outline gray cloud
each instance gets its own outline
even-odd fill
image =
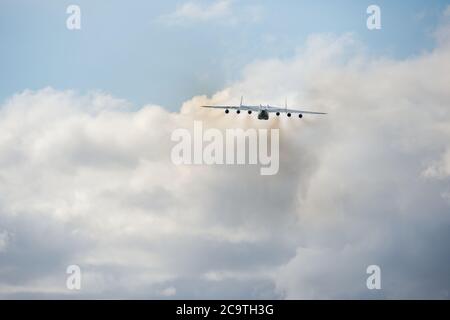
[[[369,58],[362,54],[361,45],[350,35],[340,36],[316,35],[290,59],[257,61],[243,70],[243,79],[211,97],[199,96],[184,103],[179,113],[170,113],[157,106],[146,106],[132,112],[128,103],[103,93],[81,96],[69,91],[58,91],[50,88],[17,94],[4,104],[0,111],[0,291],[1,297],[182,298],[448,298],[450,257],[450,194],[448,154],[450,147],[450,47],[442,35],[434,51],[402,61]],[[203,120],[205,127],[230,128],[265,127],[280,128],[280,172],[274,176],[260,176],[258,168],[246,166],[174,166],[170,160],[171,132],[178,127],[191,128],[194,120]],[[287,91],[291,105],[304,105],[330,113],[326,117],[298,119],[277,118],[264,123],[246,115],[228,115],[198,108],[200,104],[235,102],[243,91],[249,102],[281,104]],[[68,264],[79,264],[83,272],[82,291],[70,293],[65,287],[65,270]],[[372,292],[365,287],[366,266],[377,263],[382,269],[382,291]],[[442,25],[438,34],[444,34],[448,25]]]

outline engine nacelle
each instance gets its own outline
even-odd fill
[[[248,114],[251,114],[253,112],[250,110],[248,110]]]
[[[304,116],[301,114],[299,114],[298,117],[301,118]]]
[[[276,112],[276,116],[280,116],[280,112]]]
[[[290,117],[291,117],[291,113],[287,113],[287,116]]]
[[[228,108],[227,110],[226,108],[225,113],[228,114],[229,112]]]
[[[236,113],[239,114],[240,114],[240,110],[237,110]]]

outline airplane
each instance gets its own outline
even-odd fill
[[[298,118],[302,118],[304,114],[327,114],[322,112],[316,112],[300,110],[290,109],[287,108],[287,99],[285,102],[285,108],[275,106],[265,105],[260,104],[259,106],[251,105],[243,105],[243,97],[241,97],[240,106],[234,106],[231,105],[227,106],[210,106],[206,105],[200,107],[209,108],[225,109],[225,113],[228,114],[232,110],[236,110],[237,115],[242,111],[247,111],[249,115],[253,112],[258,112],[258,120],[269,120],[269,113],[275,113],[277,117],[282,113],[286,113],[289,118],[293,114],[298,114]]]

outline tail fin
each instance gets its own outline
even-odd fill
[[[243,96],[241,96],[240,105],[241,107],[243,104]]]

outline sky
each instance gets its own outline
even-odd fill
[[[379,299],[450,298],[450,7],[448,1],[379,1],[382,29],[369,31],[366,26],[368,1],[323,1],[320,5],[307,1],[189,1],[169,2],[127,1],[77,1],[81,9],[81,30],[66,29],[68,1],[4,1],[0,5],[0,299],[37,298],[242,299]],[[280,129],[280,165],[278,174],[264,177],[254,165],[175,165],[171,159],[172,133],[179,128],[192,129],[195,120],[222,132],[230,128]],[[250,103],[282,103],[287,96],[290,103],[329,113],[325,117],[279,118],[262,121],[253,116],[201,109],[199,105],[237,103],[243,94]],[[67,288],[67,268],[77,264],[82,274],[80,291]],[[381,269],[381,290],[369,290],[366,284],[370,264]]]
[[[25,88],[36,89],[51,86],[61,90],[72,89],[84,93],[94,90],[104,91],[132,102],[138,108],[147,103],[159,104],[173,111],[178,110],[182,102],[195,95],[210,94],[239,79],[244,66],[257,59],[290,57],[302,46],[309,35],[315,33],[328,33],[339,34],[350,32],[360,39],[370,54],[401,58],[417,55],[433,47],[432,34],[448,1],[408,1],[407,5],[400,1],[377,1],[382,8],[383,32],[371,32],[366,27],[366,9],[372,1],[285,1],[281,4],[273,1],[235,1],[231,0],[215,1],[130,1],[104,0],[76,2],[82,10],[82,29],[74,33],[66,28],[66,9],[73,1],[18,1],[6,0],[1,3],[0,23],[1,52],[0,69],[5,76],[0,79],[0,102]],[[193,4],[194,10],[183,10],[186,4]],[[195,10],[207,13],[201,16]]]

